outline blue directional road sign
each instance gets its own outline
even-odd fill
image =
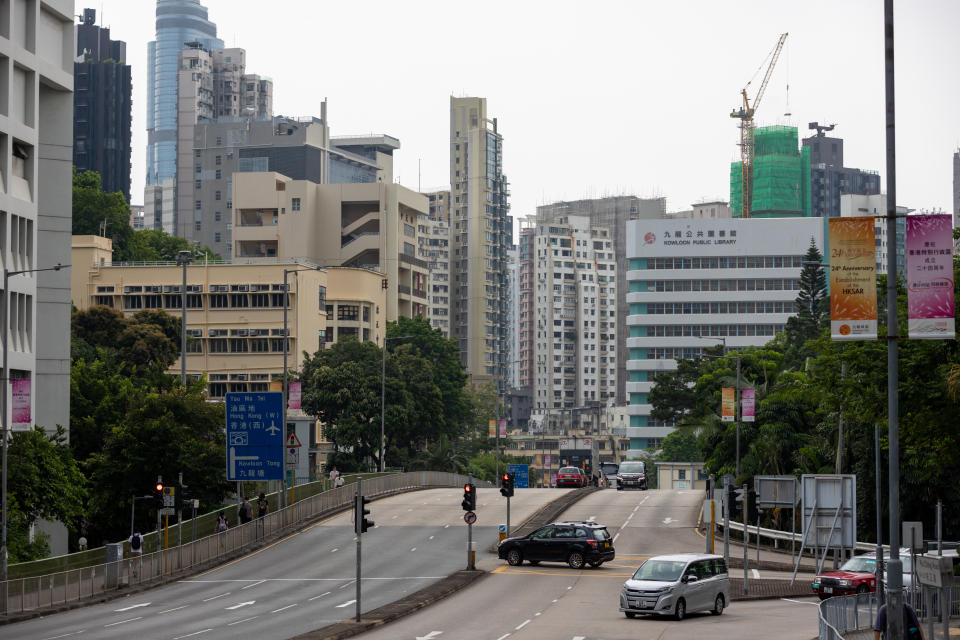
[[[514,488],[529,488],[529,482],[528,465],[524,464],[507,464],[507,472],[514,474]]]
[[[260,393],[226,393],[227,479],[231,481],[258,480],[283,480],[283,417],[281,392],[264,392]]]

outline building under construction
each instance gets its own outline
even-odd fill
[[[753,182],[751,210],[748,217],[768,218],[785,217],[811,217],[811,171],[809,146],[799,147],[798,128],[787,126],[757,127],[754,132],[754,147],[752,164]],[[742,217],[742,162],[733,162],[730,171],[730,203],[734,217]]]

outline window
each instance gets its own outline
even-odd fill
[[[297,197],[291,199],[291,211],[301,211],[301,199]]]
[[[193,338],[189,338],[187,342],[187,353],[203,354],[202,341]]]
[[[255,338],[250,341],[250,351],[254,353],[265,353],[269,352],[269,338]]]
[[[211,308],[228,308],[228,296],[225,294],[210,294],[210,304]]]
[[[219,222],[220,220],[221,222],[222,215],[220,211],[216,211],[215,214],[215,221]]]
[[[249,306],[249,299],[247,294],[231,294],[231,308],[245,308]]]
[[[221,169],[216,169],[215,174],[215,178],[219,180],[220,179],[222,178],[222,173]]]
[[[230,353],[248,353],[248,343],[247,339],[243,338],[230,338]]]
[[[222,163],[222,157],[218,154],[215,158],[215,165],[219,167]],[[219,137],[218,139],[218,145],[219,143]]]
[[[208,340],[209,346],[209,353],[227,353],[227,338],[214,338]]]
[[[198,200],[196,200],[195,203],[195,210],[200,211],[202,208],[202,201]]]
[[[359,319],[359,307],[355,305],[344,305],[342,304],[337,306],[337,319],[343,321],[355,321]]]
[[[221,233],[219,232],[215,232],[214,237],[214,242],[217,243],[221,242]]]
[[[269,294],[265,293],[255,293],[251,295],[251,306],[257,308],[263,308],[269,306]]]
[[[202,181],[200,180],[196,180],[195,183],[195,189],[199,190],[200,189],[202,188]]]
[[[221,190],[220,192],[219,190],[215,192],[215,200],[220,201],[221,199]]]

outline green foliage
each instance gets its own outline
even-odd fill
[[[219,260],[220,256],[216,255],[208,246],[198,250],[185,238],[171,235],[161,230],[146,229],[134,231],[128,247],[121,258],[117,258],[118,260],[138,262],[168,262],[175,261],[178,253],[182,251],[189,251],[194,254],[194,262],[201,262],[205,260]]]
[[[92,171],[85,171],[79,174],[74,167],[73,176],[72,219],[72,235],[102,235],[113,239],[115,256],[121,260],[125,258],[133,233],[130,223],[130,211],[129,206],[121,192],[106,193],[101,190],[101,179],[99,173]]]
[[[671,433],[664,439],[661,450],[658,456],[658,460],[669,462],[700,462],[700,450],[697,444],[696,436],[686,430],[676,430]]]

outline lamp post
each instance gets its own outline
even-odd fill
[[[740,468],[740,441],[741,437],[740,432],[741,410],[740,404],[741,366],[741,358],[739,351],[735,354],[736,360],[736,376],[735,399],[735,414],[736,436],[736,454],[735,475],[739,478]],[[727,350],[726,340],[726,336],[698,336],[699,339],[706,340],[716,340],[722,342],[725,355]]]
[[[286,473],[286,459],[285,450],[287,422],[288,387],[288,363],[289,341],[288,318],[289,299],[288,282],[288,274],[304,271],[322,270],[318,265],[309,267],[288,269],[283,270],[283,357],[282,398],[283,435],[281,443],[282,457],[282,477],[278,494],[278,504],[282,509],[284,501],[284,488]],[[291,477],[291,487],[294,481]]]
[[[386,330],[384,332],[384,342],[382,346],[381,395],[381,426],[379,456],[379,472],[383,473],[385,469],[385,372],[387,344],[388,341],[413,338],[414,336],[409,335],[389,337],[385,336]]]
[[[184,250],[177,253],[176,258],[176,264],[182,267],[182,277],[181,300],[182,312],[181,321],[181,382],[184,388],[186,388],[186,372],[187,320],[187,295],[186,291],[187,287],[187,266],[192,262],[193,256],[193,252]]]
[[[9,432],[7,413],[7,397],[9,389],[8,346],[9,292],[9,278],[18,275],[46,271],[58,271],[71,266],[58,264],[53,267],[35,269],[13,270],[5,270],[3,282],[2,332],[2,388],[0,388],[0,427],[2,427],[2,468],[2,487],[0,491],[2,495],[2,537],[0,537],[0,586],[0,612],[6,613],[7,607],[8,549],[7,544],[7,459]]]

